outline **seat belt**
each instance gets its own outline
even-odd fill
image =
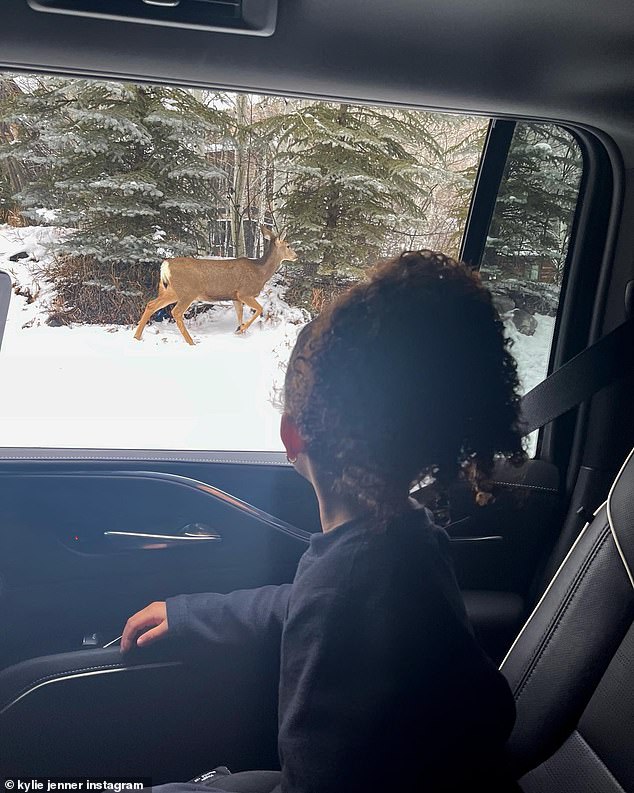
[[[632,371],[634,362],[634,315],[609,333],[571,359],[536,386],[523,397],[520,404],[522,428],[523,434],[527,435],[552,421],[583,402],[605,387],[617,381]]]

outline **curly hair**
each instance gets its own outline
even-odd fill
[[[462,472],[472,484],[479,504],[487,503],[494,458],[501,455],[518,463],[523,458],[516,365],[490,295],[473,271],[441,253],[425,250],[406,253],[378,264],[367,281],[355,285],[301,330],[289,362],[285,384],[285,410],[295,423],[313,463],[332,485],[333,491],[355,500],[382,522],[402,508],[411,485],[429,475],[446,485]]]

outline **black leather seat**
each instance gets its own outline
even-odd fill
[[[501,665],[514,693],[517,707],[517,721],[507,749],[524,793],[634,793],[634,450],[617,477],[607,499],[576,541]]]

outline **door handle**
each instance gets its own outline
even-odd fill
[[[109,541],[114,542],[128,548],[132,548],[150,550],[194,543],[209,542],[218,542],[223,539],[219,533],[203,524],[189,524],[177,533],[124,531],[109,530],[103,532],[103,537]]]

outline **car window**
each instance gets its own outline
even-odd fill
[[[576,140],[567,130],[552,124],[518,123],[515,128],[488,235],[480,272],[491,292],[512,343],[511,350],[517,361],[522,393],[526,393],[547,376],[549,363],[567,256],[578,198],[582,172],[582,152]],[[529,437],[529,452],[535,454],[538,432]]]
[[[299,329],[379,258],[404,249],[432,248],[457,256],[488,124],[488,119],[399,109],[165,86],[5,73],[0,79],[0,266],[9,272],[15,285],[0,358],[4,378],[0,398],[0,444],[20,447],[262,451],[282,449],[278,434],[285,367]],[[554,183],[572,185],[576,176],[561,149],[574,143],[567,133],[545,125],[519,125],[490,231],[482,271],[493,289],[518,357],[525,387],[544,369],[567,239],[566,212],[556,211]],[[531,232],[522,238],[521,189],[525,188]],[[226,261],[242,256],[261,260],[255,284],[247,262]],[[540,223],[549,230],[539,248],[530,248]],[[248,294],[234,304],[236,283]],[[538,306],[527,299],[533,293],[545,294]],[[192,300],[203,287],[208,301]],[[545,190],[539,181],[547,177],[553,183]]]
[[[0,397],[0,435],[2,446],[155,449],[281,450],[278,431],[285,365],[299,329],[378,258],[405,248],[435,248],[457,254],[487,125],[487,119],[247,94],[43,76],[5,75],[0,79],[0,264],[14,279],[14,293],[1,354],[3,385]],[[262,316],[242,334],[235,329],[251,321],[253,300],[235,308],[230,297],[245,271],[244,265],[208,262],[204,274],[171,260],[180,257],[264,257],[271,246],[261,229],[287,239],[264,284],[243,287],[263,308]],[[175,307],[160,301],[139,342],[132,336],[148,301],[158,296],[160,278],[179,292]],[[197,290],[192,283],[203,276],[210,300],[188,308],[181,323],[196,345],[188,345],[173,318]]]

